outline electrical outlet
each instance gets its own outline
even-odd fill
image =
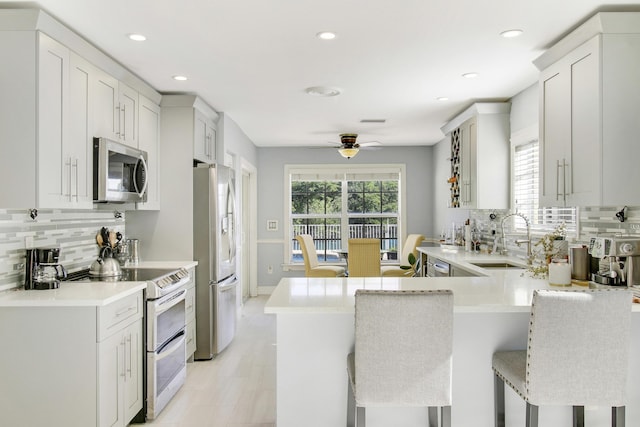
[[[32,248],[34,244],[34,240],[33,236],[26,236],[25,239],[25,248]]]
[[[273,272],[273,268],[270,264],[267,269],[268,274],[272,274]]]

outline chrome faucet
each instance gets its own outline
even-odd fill
[[[517,216],[521,217],[525,221],[527,232],[527,240],[518,240],[516,239],[514,243],[519,247],[523,243],[527,243],[527,263],[531,264],[532,260],[531,243],[531,231],[530,222],[528,218],[524,215],[520,213],[516,212],[517,213],[511,213],[504,216],[501,222],[502,241],[503,245],[502,254],[505,255],[507,254],[507,250],[505,234],[504,229],[504,223],[506,219],[512,216]]]

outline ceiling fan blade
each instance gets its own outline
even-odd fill
[[[377,150],[381,150],[383,147],[380,145],[372,145],[364,146],[360,145],[359,149],[362,150],[373,151]]]
[[[359,143],[359,146],[362,147],[381,146],[382,144],[381,142],[377,141],[369,141],[367,142]]]

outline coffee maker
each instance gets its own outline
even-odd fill
[[[592,274],[592,280],[597,283],[609,285],[624,286],[640,286],[640,238],[636,237],[600,237],[596,238],[592,238],[590,244],[590,252],[593,257],[600,258],[600,267],[598,272]]]
[[[57,289],[60,285],[60,279],[66,278],[67,274],[65,268],[59,263],[60,247],[49,247],[47,248],[32,248],[26,250],[25,279],[24,286],[25,290],[32,290]]]

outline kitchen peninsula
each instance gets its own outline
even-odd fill
[[[469,277],[403,278],[283,278],[265,306],[265,312],[277,315],[277,423],[279,427],[307,426],[320,427],[344,425],[346,420],[347,392],[346,358],[354,345],[354,296],[356,289],[414,290],[419,289],[451,289],[454,295],[453,388],[452,425],[458,427],[493,427],[493,373],[491,369],[491,357],[495,350],[525,349],[526,343],[531,299],[534,289],[571,289],[552,287],[544,280],[521,276],[523,269],[483,269],[464,262],[460,253],[457,263],[482,276]],[[427,411],[423,408],[367,408],[367,425],[373,427],[427,425]],[[632,362],[629,368],[628,401],[626,409],[627,425],[640,425],[640,375]],[[571,407],[542,407],[539,413],[541,426],[571,425]],[[525,410],[523,401],[507,387],[506,393],[507,425],[524,425]],[[609,426],[610,408],[587,408],[584,413],[589,426]],[[640,339],[632,342],[630,361],[640,360]],[[632,328],[640,328],[640,306],[633,305]],[[497,262],[514,260],[493,255],[490,259]],[[573,289],[585,289],[574,285]]]

